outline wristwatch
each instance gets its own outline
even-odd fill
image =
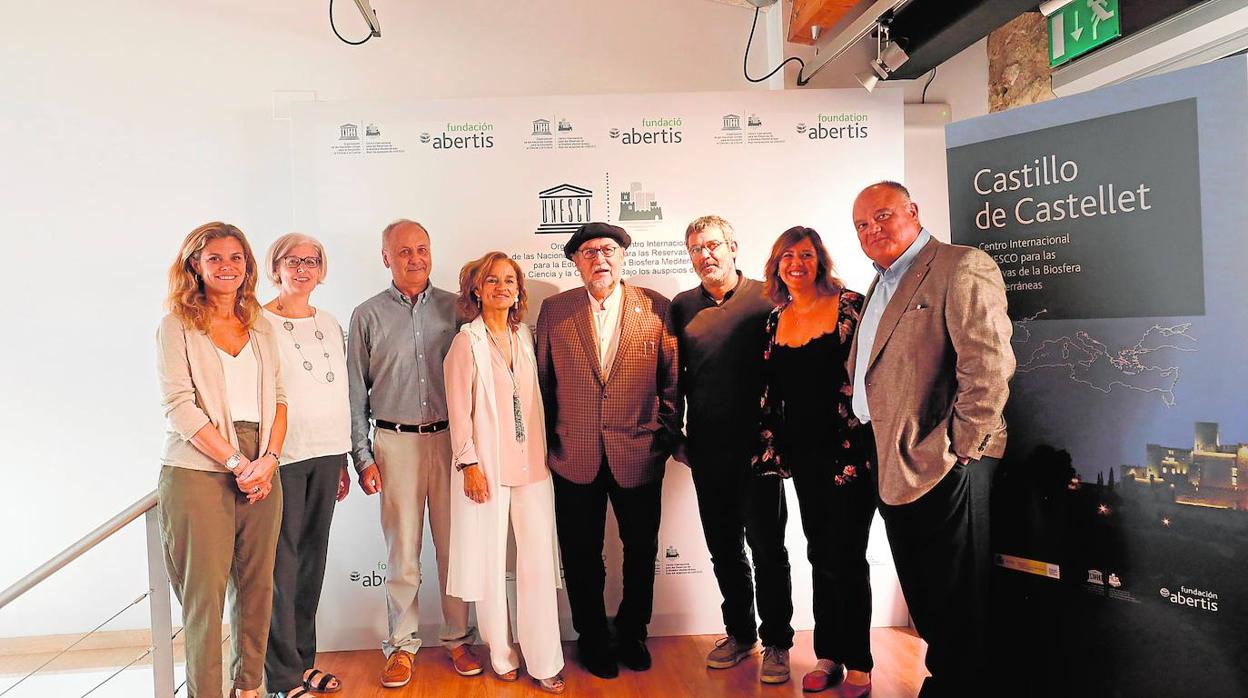
[[[243,455],[240,451],[236,451],[227,458],[224,464],[231,472],[236,471],[240,465],[243,459]]]

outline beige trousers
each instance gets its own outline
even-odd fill
[[[182,606],[183,634],[186,645],[187,685],[189,698],[221,697],[221,623],[227,592],[231,609],[231,678],[234,689],[251,690],[261,687],[273,596],[273,566],[281,519],[283,498],[280,477],[273,477],[273,491],[261,502],[248,503],[231,474],[163,466],[158,481],[159,516],[167,569],[174,592]],[[242,452],[250,457],[256,456],[257,427],[235,423]]]
[[[414,653],[420,648],[418,594],[422,578],[420,563],[426,509],[436,554],[443,621],[439,635],[443,645],[449,648],[470,642],[472,634],[467,603],[445,593],[450,546],[450,506],[451,452],[449,430],[433,434],[399,433],[383,429],[375,429],[373,449],[381,476],[381,523],[388,549],[388,565],[386,586],[389,636],[381,647],[388,657],[398,648]]]
[[[548,480],[518,487],[500,486],[490,493],[497,501],[492,504],[508,511],[508,516],[502,520],[503,530],[496,532],[497,540],[507,540],[507,528],[509,524],[515,538],[516,600],[516,634],[529,675],[539,679],[551,678],[563,669],[564,663],[560,634],[555,553],[555,527],[553,491]],[[499,569],[487,579],[483,598],[475,603],[482,640],[489,646],[492,666],[496,673],[503,674],[519,667],[519,657],[511,643],[510,621],[505,570]]]

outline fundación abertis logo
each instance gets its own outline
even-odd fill
[[[568,183],[564,183],[538,192],[538,197],[540,208],[540,222],[535,234],[557,234],[566,235],[574,232],[582,225],[592,221],[593,192],[589,189]]]
[[[669,145],[682,143],[683,137],[682,126],[683,122],[680,117],[663,117],[661,118],[643,118],[638,125],[630,127],[626,130],[611,128],[608,132],[609,137],[614,140],[618,140],[622,145],[639,145],[643,144],[660,145],[665,144]]]
[[[434,150],[462,150],[485,149],[493,148],[495,144],[493,135],[494,125],[488,122],[468,122],[447,122],[442,133],[421,132],[419,140],[422,144],[431,145]]]
[[[795,131],[810,140],[866,139],[869,134],[869,115],[860,113],[842,112],[831,114],[818,113],[814,125],[809,125],[805,122],[798,122],[795,126]]]
[[[1214,592],[1180,585],[1177,591],[1166,587],[1159,588],[1160,595],[1172,604],[1189,607],[1208,612],[1218,612],[1218,594]]]
[[[384,562],[378,562],[375,569],[362,572],[353,569],[348,576],[350,582],[358,584],[365,588],[381,587],[387,580],[387,564]]]

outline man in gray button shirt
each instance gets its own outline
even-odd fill
[[[382,258],[394,282],[385,290],[359,305],[351,316],[347,359],[350,388],[353,453],[361,487],[368,494],[381,493],[381,522],[388,549],[387,601],[389,636],[381,645],[388,659],[380,681],[384,687],[401,687],[410,681],[413,655],[419,648],[418,590],[421,582],[420,559],[426,503],[436,552],[444,620],[439,637],[450,653],[455,669],[463,675],[478,675],[483,669],[471,652],[467,603],[445,593],[449,551],[451,453],[442,365],[455,333],[454,293],[435,288],[428,282],[432,264],[429,234],[421,224],[403,218],[386,227],[382,235]]]

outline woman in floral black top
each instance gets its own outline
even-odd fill
[[[785,231],[774,244],[766,269],[767,291],[777,306],[768,319],[761,445],[753,464],[759,473],[793,478],[813,575],[814,648],[818,661],[814,670],[803,678],[803,690],[818,691],[845,679],[839,691],[846,696],[860,696],[869,691],[872,662],[870,647],[871,592],[866,548],[876,504],[875,475],[872,471],[873,450],[869,430],[858,422],[851,410],[852,387],[846,371],[846,361],[863,304],[863,296],[843,287],[816,230],[799,226]]]

